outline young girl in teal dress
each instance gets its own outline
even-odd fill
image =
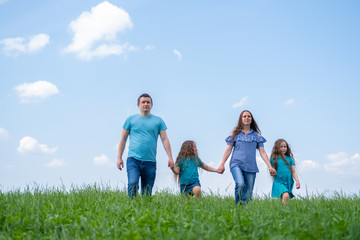
[[[196,146],[196,143],[193,141],[185,141],[182,145],[174,166],[172,169],[177,178],[179,175],[180,183],[180,192],[186,196],[193,195],[198,199],[201,195],[201,186],[199,181],[198,166],[208,171],[215,172],[218,170],[207,165],[200,160]]]
[[[287,142],[283,139],[278,139],[275,143],[272,150],[270,162],[272,166],[276,169],[277,173],[274,178],[271,195],[272,197],[281,198],[283,203],[287,203],[289,199],[294,197],[292,191],[294,183],[294,178],[296,182],[296,188],[299,189],[300,187],[300,183],[295,168],[295,164],[292,152]]]

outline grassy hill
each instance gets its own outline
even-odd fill
[[[118,191],[94,185],[75,188],[69,191],[64,191],[60,189],[44,189],[36,188],[23,191],[17,190],[0,194],[0,239],[360,239],[360,195],[344,196],[336,193],[331,197],[318,196],[291,200],[288,205],[282,205],[278,199],[253,199],[247,206],[235,206],[233,198],[213,195],[207,195],[198,200],[191,199],[187,201],[181,196],[164,191],[155,193],[152,198],[143,198],[139,197],[130,201],[124,191]]]

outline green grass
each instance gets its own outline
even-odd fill
[[[330,197],[317,196],[304,199],[292,199],[287,206],[282,205],[279,200],[269,198],[263,199],[255,198],[247,206],[235,206],[233,197],[222,197],[214,195],[208,195],[197,201],[193,199],[187,201],[181,196],[164,191],[155,193],[151,198],[136,198],[130,201],[125,191],[119,191],[96,185],[74,188],[69,191],[65,191],[61,189],[46,189],[36,188],[23,191],[17,190],[0,194],[0,239],[313,239],[360,239],[360,196],[346,196],[335,193]]]

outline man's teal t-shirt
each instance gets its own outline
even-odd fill
[[[129,131],[129,135],[130,141],[129,148],[128,157],[132,157],[138,160],[145,161],[151,161],[156,162],[156,157],[157,141],[160,131],[168,129],[167,128],[163,120],[159,117],[152,115],[146,117],[136,114],[128,117],[124,124],[123,128]]]
[[[200,167],[204,165],[203,161],[202,163],[198,158],[183,158],[185,159],[180,159],[178,163],[177,164],[178,167],[180,167],[180,184],[189,184],[194,182],[199,181],[198,167]]]

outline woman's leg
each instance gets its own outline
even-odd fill
[[[230,169],[232,175],[235,182],[235,204],[237,204],[243,197],[244,190],[245,184],[244,178],[242,170],[237,166],[235,166]]]
[[[245,181],[244,193],[241,200],[245,203],[249,203],[247,202],[252,199],[252,195],[255,182],[256,174],[257,173],[243,171],[243,174]]]

